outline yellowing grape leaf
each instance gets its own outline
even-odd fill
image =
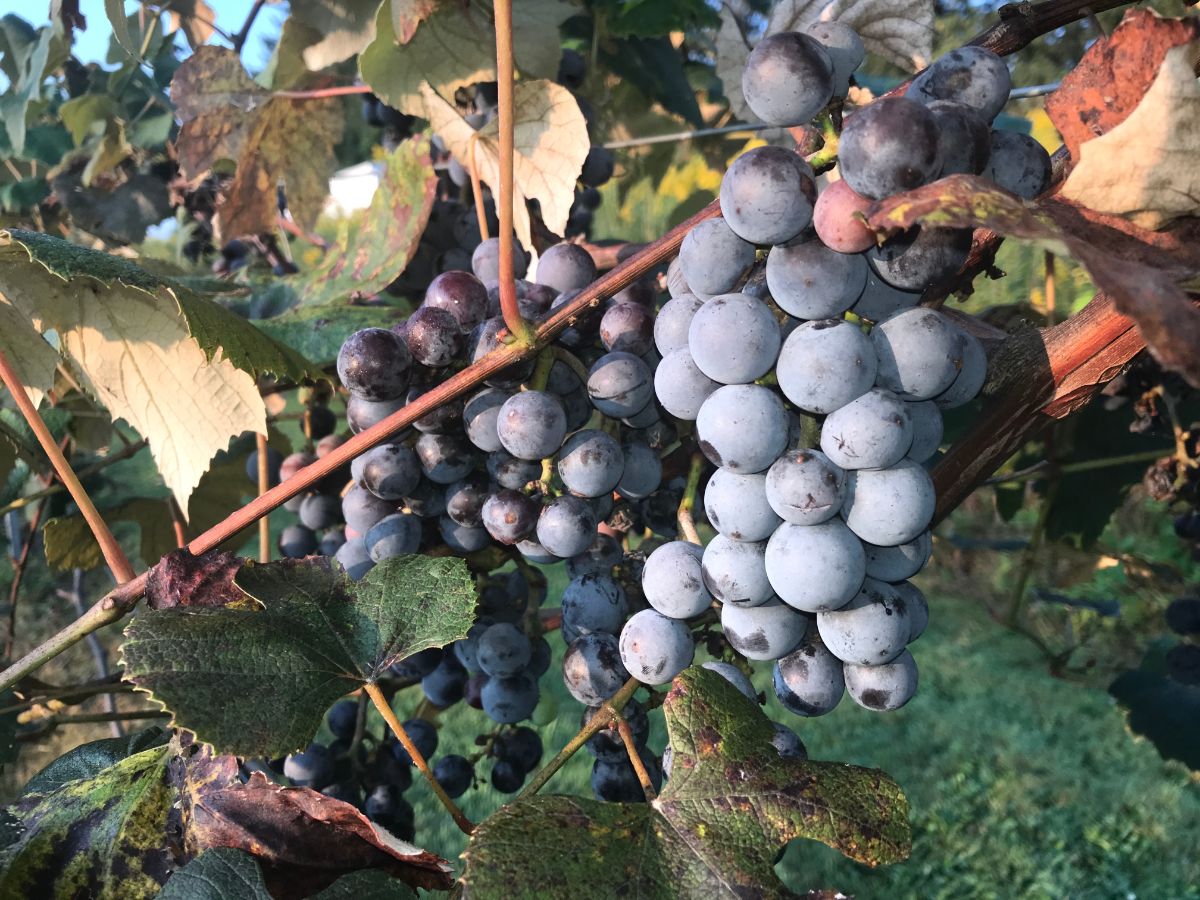
[[[322,38],[303,50],[303,61],[308,70],[317,71],[350,58],[364,49],[375,38],[375,21],[381,0],[292,0],[291,7],[293,16],[319,33]]]
[[[162,478],[186,512],[189,498],[215,453],[244,431],[265,433],[265,409],[254,378],[268,372],[294,381],[323,377],[295,353],[261,334],[248,322],[179,283],[152,275],[126,260],[89,250],[47,235],[16,230],[0,231],[0,306],[16,312],[0,343],[27,341],[31,349],[46,331],[55,331],[60,352],[69,360],[84,389],[106,407],[113,419],[123,418],[146,438]],[[26,368],[36,388],[49,386],[41,379],[47,360],[42,350]]]
[[[911,839],[907,801],[896,783],[883,772],[844,764],[780,758],[771,742],[773,727],[764,713],[718,674],[697,666],[677,675],[662,707],[673,752],[672,774],[658,798],[648,803],[621,804],[564,796],[537,796],[507,804],[477,827],[463,856],[466,862],[463,879],[468,897],[502,896],[511,885],[536,885],[542,897],[723,898],[768,898],[792,896],[773,872],[777,851],[796,837],[821,841],[858,862],[874,866],[902,861],[909,855]]]
[[[514,87],[514,230],[525,248],[534,247],[526,200],[539,200],[542,220],[553,233],[562,234],[565,229],[577,179],[590,145],[586,122],[573,95],[565,88],[550,81],[520,81]],[[498,120],[493,120],[477,131],[427,84],[422,84],[422,92],[426,103],[424,114],[434,131],[444,140],[454,156],[466,166],[473,160],[480,178],[499,195],[499,153]]]
[[[180,66],[171,83],[171,96],[183,125],[175,145],[182,175],[196,185],[222,160],[236,161],[236,174],[217,210],[216,223],[223,239],[273,230],[277,217],[277,186],[284,186],[291,215],[305,227],[313,227],[328,194],[328,178],[336,164],[334,149],[342,134],[343,114],[337,99],[299,100],[276,96],[250,79],[234,51],[209,45],[202,46]]]
[[[1061,195],[1100,212],[1124,216],[1143,228],[1158,229],[1181,216],[1195,216],[1200,210],[1200,168],[1197,164],[1196,148],[1200,140],[1200,90],[1191,63],[1195,45],[1189,44],[1170,49],[1148,91],[1125,120],[1103,135],[1080,145],[1080,160],[1066,180]]]
[[[408,114],[421,117],[426,113],[420,85],[427,81],[442,97],[452,97],[457,89],[479,81],[495,81],[494,51],[495,33],[490,4],[479,0],[441,5],[422,21],[406,44],[397,39],[392,4],[405,0],[390,0],[382,5],[376,20],[376,37],[358,58],[362,78],[384,102]],[[513,35],[515,63],[522,73],[539,79],[555,76],[561,56],[559,26],[577,10],[564,0],[513,0]]]

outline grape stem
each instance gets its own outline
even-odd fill
[[[695,524],[693,511],[695,506],[704,459],[703,455],[698,451],[692,455],[685,488],[678,507],[677,518],[679,530],[687,541],[698,545],[702,543]]]
[[[447,794],[437,781],[423,756],[407,734],[378,685],[372,681],[364,685],[364,689],[393,733],[427,781],[431,789],[462,831],[468,835],[472,834],[475,826]]]
[[[644,792],[646,802],[652,802],[657,798],[657,794],[636,746],[630,726],[624,717],[609,706],[610,714],[615,723],[626,750],[627,755]]]
[[[260,497],[270,489],[269,464],[267,438],[266,434],[256,434],[257,484],[258,493]],[[269,563],[271,556],[270,526],[269,515],[265,515],[258,520],[259,538],[259,563]]]
[[[38,413],[15,370],[4,353],[0,351],[0,377],[51,463],[59,479],[67,488],[92,532],[118,585],[128,582],[135,578],[131,564],[81,483],[44,421]]]
[[[499,222],[499,287],[501,311],[507,328],[521,345],[532,347],[536,342],[534,330],[522,316],[517,302],[513,253],[514,225],[514,137],[512,0],[494,0],[497,65],[499,152],[499,195],[497,199],[497,210]]]
[[[538,772],[534,776],[518,796],[518,800],[525,799],[536,794],[570,758],[584,746],[586,742],[612,721],[613,713],[623,710],[639,686],[639,682],[634,678],[630,678],[571,740]]]
[[[476,161],[476,138],[472,137],[469,145],[468,162],[468,167],[477,219],[481,240],[487,241],[490,237],[485,208],[481,182]]]

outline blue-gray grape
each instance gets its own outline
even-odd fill
[[[684,541],[671,541],[657,547],[647,558],[642,569],[641,582],[643,595],[653,608],[664,615],[678,619],[689,619],[702,613],[711,605],[712,597],[704,583],[702,564],[703,548],[699,545]]]
[[[438,524],[440,533],[443,539],[450,548],[458,553],[469,554],[483,549],[490,544],[490,536],[487,530],[480,526],[467,526],[457,523],[446,515],[440,515]]]
[[[964,405],[972,400],[978,395],[986,380],[988,371],[988,360],[981,343],[971,334],[959,329],[962,340],[962,366],[951,385],[934,399],[934,403],[941,409],[952,409]]]
[[[532,657],[532,646],[528,637],[517,627],[510,623],[503,622],[492,625],[480,636],[477,651],[478,668],[494,679],[504,679],[513,677],[526,667]]]
[[[866,573],[868,577],[892,583],[902,582],[918,573],[929,560],[932,552],[932,535],[927,529],[910,541],[893,546],[882,547],[872,544],[864,544],[866,555]]]
[[[617,302],[610,305],[601,318],[600,327],[601,342],[606,350],[627,352],[640,356],[648,352],[654,345],[654,313],[642,305],[631,302]]]
[[[844,500],[846,488],[846,473],[820,451],[807,449],[790,450],[777,459],[767,472],[764,483],[764,496],[773,512],[783,521],[798,525],[817,525],[838,515]]]
[[[335,558],[352,581],[357,581],[366,575],[375,564],[368,554],[364,539],[360,537],[348,540],[339,547],[335,554]]]
[[[885,664],[892,661],[902,652],[910,637],[911,624],[905,601],[891,584],[867,578],[859,592],[845,605],[835,610],[822,611],[817,614],[817,626],[822,640],[829,651],[843,662],[864,666]]]
[[[784,148],[767,145],[751,149],[734,160],[725,173],[720,188],[720,201],[722,214],[729,228],[742,239],[752,244],[765,245],[781,244],[793,239],[811,223],[813,204],[816,198],[816,186],[811,167],[797,154]]]
[[[413,447],[425,478],[438,484],[448,485],[465,477],[475,466],[477,457],[464,436],[456,435],[427,433],[420,436]]]
[[[537,705],[539,694],[536,678],[523,671],[511,677],[505,678],[490,677],[483,687],[481,694],[483,712],[494,721],[500,724],[514,724],[530,717]]]
[[[933,515],[936,498],[932,481],[925,468],[906,458],[892,468],[873,470],[858,470],[850,473],[846,500],[841,511],[846,524],[862,541],[882,546],[893,546],[911,541],[929,526]]]
[[[471,267],[474,274],[485,286],[490,286],[499,282],[500,252],[500,237],[493,237],[482,241],[475,249],[471,257]],[[514,235],[512,246],[512,254],[514,266],[514,277],[520,279],[526,276],[528,261],[527,255]]]
[[[925,400],[934,398],[952,385],[963,364],[964,342],[962,332],[937,310],[919,307],[896,313],[876,325],[870,336],[878,361],[877,384],[908,400]]]
[[[365,534],[368,529],[386,516],[396,511],[396,503],[381,500],[369,492],[359,484],[355,484],[341,500],[342,517],[349,528],[360,534]],[[316,527],[305,520],[304,511],[306,507],[302,505],[302,521],[309,527]]]
[[[576,700],[588,706],[599,706],[614,695],[629,678],[629,674],[623,665],[617,637],[602,631],[583,635],[571,641],[563,657],[563,680],[567,689]]]
[[[868,265],[867,279],[862,294],[851,309],[856,315],[872,322],[877,322],[895,313],[918,305],[922,295],[920,291],[903,291],[880,279],[874,270]]]
[[[357,433],[367,430],[404,407],[405,401],[403,397],[395,399],[375,401],[366,399],[356,394],[352,393],[346,401],[346,418],[348,426],[353,433]]]
[[[859,328],[843,320],[828,319],[803,323],[791,332],[780,351],[776,372],[780,389],[789,400],[802,410],[815,413],[830,413],[860,396],[871,388],[877,378],[877,356],[870,340]]]
[[[529,482],[538,480],[541,473],[541,462],[536,460],[521,460],[501,449],[488,455],[487,462],[487,472],[501,487],[513,490],[520,490]]]
[[[774,598],[767,603],[756,607],[742,607],[729,604],[723,605],[721,611],[721,625],[726,638],[734,649],[746,659],[765,661],[781,659],[793,651],[803,639],[812,619]]]
[[[853,700],[864,708],[875,711],[893,711],[902,707],[915,695],[918,683],[918,674],[916,664],[910,652],[905,650],[891,663],[875,666],[845,665],[844,670],[847,691]]]
[[[596,632],[618,634],[629,612],[629,606],[625,592],[618,582],[608,574],[588,574],[574,579],[563,589],[561,602],[563,628],[578,635]]]
[[[398,501],[415,489],[421,478],[421,467],[413,451],[402,444],[391,443],[377,446],[355,460],[361,467],[358,479],[366,489],[382,500]]]
[[[816,21],[803,26],[803,32],[818,41],[826,49],[833,67],[834,97],[845,97],[849,88],[849,79],[865,58],[865,47],[859,35],[850,27],[838,21]]]
[[[954,50],[937,59],[908,86],[905,96],[924,104],[939,100],[951,100],[965,104],[979,111],[987,122],[991,122],[1000,112],[1008,101],[1011,88],[1011,78],[1005,62],[995,52],[976,46],[966,46]]]
[[[777,661],[773,669],[773,686],[777,697],[783,707],[798,715],[812,717],[824,715],[832,711],[842,699],[845,687],[842,662],[829,652],[816,633],[816,629],[811,627],[803,643],[789,655]]]
[[[576,244],[564,242],[548,248],[538,259],[536,271],[536,280],[538,284],[548,285],[559,292],[585,288],[596,278],[596,266],[590,254],[582,247]]]
[[[559,558],[569,558],[585,551],[590,545],[596,533],[596,518],[591,508],[584,499],[566,495],[554,499],[547,503],[540,514],[536,528],[537,542],[548,552]]]
[[[562,446],[558,454],[557,471],[564,485],[573,494],[583,497],[597,497],[611,493],[617,486],[625,467],[624,457],[620,444],[609,433],[596,429],[587,429],[571,435]]]
[[[811,238],[773,247],[767,257],[766,272],[767,285],[775,302],[790,315],[809,320],[839,317],[860,298],[866,283],[868,265],[862,255],[840,253],[827,247],[819,239]]]
[[[703,499],[706,516],[709,522],[720,534],[737,541],[762,541],[768,539],[782,520],[768,501],[766,483],[768,475],[761,473],[743,474],[719,467],[705,486]],[[777,460],[771,470],[778,464]]]
[[[754,114],[768,124],[784,126],[804,124],[824,108],[833,96],[836,84],[834,64],[828,51],[814,37],[794,32],[784,32],[768,36],[759,41],[748,56],[742,75],[742,90],[746,103]]]
[[[690,631],[684,622],[663,615],[652,609],[639,611],[629,618],[621,631],[619,645],[623,665],[629,673],[645,684],[657,685],[667,683],[691,664],[694,653],[694,644]]]
[[[482,527],[482,508],[489,494],[487,479],[479,474],[474,474],[450,485],[446,488],[446,515],[458,524],[473,527]]]
[[[411,514],[394,513],[383,518],[369,529],[363,537],[371,560],[377,563],[393,557],[414,554],[420,549],[421,529],[419,518]]]
[[[1032,199],[1045,190],[1051,181],[1051,162],[1047,152],[1031,135],[1005,130],[992,130],[991,135],[992,152],[982,175],[1001,187],[1025,199]]]
[[[616,491],[620,496],[630,500],[639,500],[647,497],[660,487],[662,476],[662,464],[657,452],[641,441],[628,441],[622,447],[622,452],[625,462],[621,477],[617,484]]]
[[[872,248],[867,252],[870,263],[879,278],[896,288],[906,291],[921,291],[956,274],[967,261],[972,241],[972,229],[940,228],[916,226],[908,231],[891,238],[883,244]]]
[[[913,437],[912,444],[907,455],[916,462],[924,462],[933,457],[940,447],[943,436],[943,420],[941,412],[937,404],[931,401],[906,401],[913,429]]]
[[[865,576],[865,554],[861,543],[839,518],[816,525],[782,524],[767,543],[764,562],[770,585],[783,602],[805,613],[839,608],[849,602],[859,590]]]
[[[722,604],[749,607],[761,605],[770,601],[774,595],[765,564],[766,543],[758,542],[740,542],[718,535],[711,540],[703,551],[702,562],[703,582],[709,593]]]
[[[705,301],[687,292],[674,297],[662,306],[654,319],[653,334],[655,344],[659,352],[664,358],[674,351],[688,346],[688,332],[691,320]]]
[[[651,370],[640,357],[625,352],[610,352],[599,358],[590,368],[587,386],[588,395],[593,405],[603,414],[613,418],[623,418],[641,411],[652,399],[654,391],[654,382]]]
[[[715,295],[732,290],[746,269],[755,261],[755,246],[736,235],[723,218],[718,217],[701,222],[689,231],[682,241],[679,253],[680,271],[694,294]]]
[[[497,421],[497,433],[504,450],[517,457],[528,460],[543,459],[554,455],[561,446],[567,430],[566,416],[562,403],[557,396],[545,391],[530,390],[517,393],[507,399],[500,408]]]
[[[781,340],[778,323],[765,303],[749,295],[735,293],[716,296],[706,302],[695,314],[689,326],[689,350],[697,367],[710,378],[724,384],[747,384],[765,375],[774,365],[779,353]]]
[[[513,395],[509,392],[493,388],[485,388],[472,395],[466,402],[463,409],[463,424],[468,438],[473,445],[482,451],[489,453],[502,449],[502,444],[497,429],[501,406]]]
[[[892,585],[905,603],[910,622],[910,633],[908,639],[910,644],[918,639],[927,628],[929,620],[929,611],[928,602],[923,592],[909,581],[903,581]]]
[[[788,422],[781,400],[768,388],[756,385],[727,385],[718,389],[706,399],[697,416],[696,432],[700,447],[706,457],[716,465],[725,467],[737,472],[751,473],[764,471],[785,449],[788,437]]]
[[[956,174],[979,174],[987,164],[991,151],[991,137],[988,123],[978,111],[962,103],[950,100],[937,100],[927,104],[938,125],[939,154],[942,164],[940,177]]]
[[[686,344],[666,354],[654,372],[654,390],[660,404],[668,413],[676,418],[688,421],[695,421],[704,400],[721,385],[707,376],[696,365]]]
[[[823,453],[836,465],[843,469],[883,468],[895,464],[906,455],[912,443],[913,431],[911,417],[906,403],[889,390],[875,388],[829,414],[822,425],[820,443]]]

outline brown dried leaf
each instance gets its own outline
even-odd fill
[[[452,868],[443,858],[401,840],[375,825],[353,806],[308,788],[288,788],[274,783],[256,771],[244,785],[238,778],[238,762],[233,756],[212,756],[207,749],[193,748],[190,758],[179,757],[171,762],[170,778],[179,792],[184,850],[190,857],[215,847],[231,847],[252,853],[259,862],[273,896],[306,896],[347,873],[368,868],[381,868],[412,886],[433,890],[447,890],[453,884]]]
[[[328,193],[328,177],[335,167],[334,145],[340,140],[344,119],[337,99],[299,100],[277,97],[251,80],[233,50],[205,45],[181,65],[172,82],[171,95],[183,124],[175,147],[182,174],[192,185],[197,184],[223,159],[237,162],[236,174],[217,211],[217,224],[223,239],[272,230],[277,217],[276,187],[283,182],[291,215],[305,228],[313,227]]]
[[[1073,161],[1078,162],[1082,144],[1108,132],[1124,121],[1138,105],[1154,81],[1168,50],[1196,39],[1200,34],[1200,19],[1164,19],[1151,10],[1129,10],[1110,36],[1096,41],[1088,50],[1075,68],[1063,78],[1058,89],[1045,100],[1046,111],[1070,152]]]
[[[1101,212],[1124,216],[1143,228],[1157,229],[1178,218],[1200,212],[1200,168],[1196,164],[1196,148],[1200,139],[1200,90],[1190,61],[1194,44],[1170,48],[1150,89],[1128,117],[1108,133],[1081,145],[1079,160],[1060,191],[1064,197]]]
[[[171,30],[182,29],[190,47],[194,50],[207,42],[214,32],[216,13],[205,0],[173,0],[168,4],[162,5],[169,8]]]
[[[241,589],[235,586],[234,580],[244,561],[229,552],[214,552],[196,556],[185,548],[168,553],[148,573],[146,600],[149,608],[159,610],[178,606],[199,607],[215,607],[253,603]]]
[[[1151,351],[1160,362],[1200,387],[1200,311],[1191,303],[1180,285],[1200,275],[1200,220],[1188,219],[1169,231],[1149,232],[1119,217],[1104,215],[1059,198],[1024,201],[975,176],[956,175],[877,203],[868,220],[878,231],[891,232],[920,224],[933,227],[985,227],[1004,235],[1035,241],[1078,260],[1088,270],[1097,288],[1111,295],[1119,311],[1136,322]]]

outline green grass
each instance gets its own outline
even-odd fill
[[[852,863],[822,845],[795,841],[776,870],[791,889],[833,888],[858,897],[1200,898],[1200,788],[1181,766],[1164,763],[1150,744],[1132,739],[1123,731],[1123,715],[1101,690],[1052,679],[1028,642],[997,627],[967,598],[933,598],[933,624],[915,648],[923,680],[917,697],[902,711],[884,715],[865,712],[847,700],[829,716],[805,722],[782,712],[772,697],[769,712],[799,730],[813,757],[884,768],[903,786],[911,803],[914,838],[913,858],[901,865],[874,871]],[[466,844],[422,783],[408,792],[417,809],[418,843],[455,861]],[[438,752],[472,752],[474,736],[491,728],[483,714],[464,708],[444,717]],[[579,707],[550,675],[542,687],[558,705],[558,717],[544,732],[548,757],[577,730]],[[548,785],[548,792],[589,795],[590,756],[582,752]],[[467,815],[478,822],[504,800],[486,785],[462,798]],[[666,737],[658,714],[651,745],[660,750]],[[419,698],[404,697],[399,712],[408,713]],[[759,688],[768,688],[766,673],[760,673]],[[488,763],[480,763],[479,773],[486,778]]]

